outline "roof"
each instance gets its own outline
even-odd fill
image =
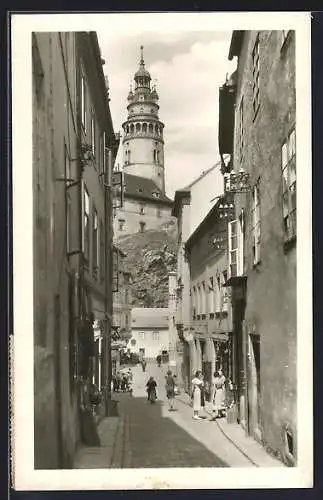
[[[215,204],[210,210],[206,216],[192,234],[186,242],[185,246],[187,250],[190,250],[195,241],[196,241],[204,230],[206,228],[217,212],[220,205],[220,204],[224,202],[229,204],[232,203],[233,205],[233,198],[228,195],[224,195],[219,198]]]
[[[131,324],[132,328],[168,328],[168,324],[169,312],[168,308],[133,308],[131,312],[131,317],[132,319]]]
[[[228,58],[230,60],[232,60],[234,56],[239,56],[241,48],[244,35],[245,32],[241,30],[234,30],[232,34]]]
[[[190,195],[190,189],[180,189],[182,190],[177,190],[175,193],[175,197],[172,210],[172,216],[178,217],[178,214],[180,206],[180,200],[181,200],[186,197],[189,197]]]
[[[194,185],[204,177],[210,172],[214,170],[216,168],[220,166],[221,166],[221,161],[218,162],[208,169],[203,171],[199,176],[188,185],[187,186],[183,188],[183,190],[187,190],[194,186]]]
[[[136,198],[160,203],[169,205],[173,205],[173,201],[164,194],[154,181],[148,178],[138,176],[126,173],[124,173],[124,184],[126,188],[124,196],[128,198]],[[154,196],[153,192],[154,193],[158,193],[158,197]]]

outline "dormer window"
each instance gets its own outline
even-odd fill
[[[160,198],[160,193],[155,191],[155,192],[152,193],[154,198]]]
[[[138,190],[139,193],[142,193],[143,192],[142,188],[139,187]]]

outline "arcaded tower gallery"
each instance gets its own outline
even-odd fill
[[[165,194],[164,142],[163,135],[164,124],[159,120],[159,107],[158,102],[159,98],[155,86],[151,86],[151,75],[145,68],[143,53],[143,46],[141,46],[141,55],[138,69],[134,76],[135,86],[130,88],[127,107],[128,115],[127,120],[122,124],[123,130],[123,141],[124,205],[118,212],[115,221],[115,233],[116,237],[126,234],[153,229],[163,224],[165,220],[171,220],[171,213],[172,201]]]

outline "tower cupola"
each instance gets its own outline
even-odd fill
[[[140,47],[141,52],[141,56],[139,64],[139,68],[137,72],[135,74],[134,79],[136,83],[136,90],[140,88],[141,87],[150,89],[150,84],[151,78],[150,74],[145,68],[145,66],[143,54],[143,46]]]

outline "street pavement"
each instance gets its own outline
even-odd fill
[[[235,430],[239,446],[226,434],[218,423],[210,420],[210,414],[201,412],[204,417],[202,420],[194,420],[192,408],[187,404],[188,398],[181,396],[176,397],[176,411],[169,411],[165,390],[165,375],[167,367],[158,367],[155,363],[148,364],[144,373],[140,365],[131,368],[134,376],[133,385],[133,397],[126,393],[113,393],[113,399],[117,401],[119,418],[111,417],[105,418],[98,427],[102,449],[84,449],[78,454],[75,468],[151,468],[186,467],[282,467],[281,463],[271,457],[251,438],[245,438],[237,426]],[[157,383],[157,401],[154,405],[147,401],[146,384],[149,376],[154,376]]]

